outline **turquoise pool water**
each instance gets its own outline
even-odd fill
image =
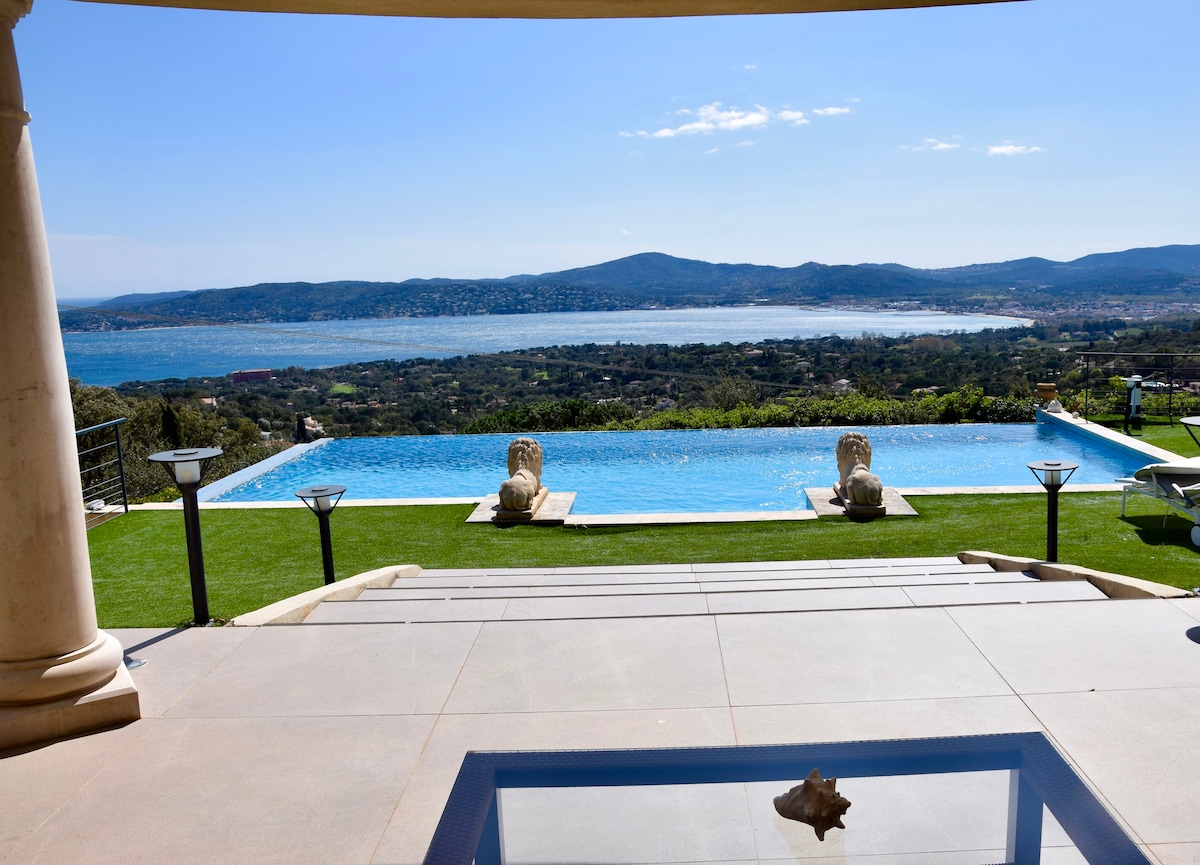
[[[546,454],[542,481],[551,491],[577,492],[573,514],[788,510],[808,508],[804,487],[829,488],[837,479],[835,442],[849,427],[535,434]],[[1038,459],[1063,459],[1081,464],[1069,483],[1110,483],[1153,460],[1040,423],[853,427],[868,434],[874,451],[872,468],[888,487],[996,486],[1037,483],[1025,464]],[[218,496],[215,501],[293,501],[295,490],[316,483],[345,484],[347,499],[483,496],[496,491],[506,476],[506,448],[514,435],[352,438],[334,440]]]

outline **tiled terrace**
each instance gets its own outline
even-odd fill
[[[420,862],[466,750],[633,748],[834,741],[1044,731],[1154,862],[1200,863],[1200,643],[1200,598],[1109,600],[1085,582],[1045,582],[947,558],[490,571],[428,571],[349,601],[323,603],[302,624],[181,631],[118,631],[116,636],[146,665],[133,671],[145,718],[129,726],[0,758],[0,863],[403,863]],[[1007,779],[993,772],[986,777],[938,776],[917,783],[900,779],[846,779],[838,788],[854,803],[841,829],[819,844],[808,827],[782,822],[769,806],[780,785],[721,785],[662,794],[575,793],[552,802],[538,793],[505,798],[507,861],[576,861],[956,863],[1002,861]],[[1051,820],[1043,835],[1046,864],[1083,861]]]

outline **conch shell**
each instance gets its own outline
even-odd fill
[[[775,809],[782,817],[812,825],[819,841],[823,841],[826,831],[834,827],[845,829],[841,818],[850,806],[850,802],[835,791],[836,778],[822,779],[819,770],[815,767],[805,781],[784,794],[774,798]]]

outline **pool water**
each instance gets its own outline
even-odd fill
[[[873,448],[872,470],[890,487],[942,487],[1028,485],[1037,482],[1025,465],[1033,460],[1058,459],[1080,463],[1069,484],[1110,483],[1152,461],[1145,457],[1041,423],[795,428],[629,432],[535,433],[544,451],[543,484],[552,491],[577,493],[573,514],[796,510],[810,507],[803,488],[830,488],[838,478],[835,449],[838,438],[851,428],[867,433]],[[419,436],[338,439],[313,449],[213,499],[221,501],[293,501],[295,490],[320,482],[346,485],[345,499],[479,497],[496,491],[506,476],[506,449],[514,434]]]

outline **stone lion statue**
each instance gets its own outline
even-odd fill
[[[840,486],[847,500],[854,505],[878,507],[882,505],[883,495],[883,486],[880,478],[869,471],[872,453],[870,442],[866,435],[856,432],[847,432],[840,437],[836,449],[837,460],[840,477]]]
[[[542,448],[536,440],[526,437],[520,437],[513,440],[509,446],[507,464],[510,477],[501,484],[499,491],[500,507],[504,510],[515,511],[530,510],[535,503],[535,499],[542,487],[540,479],[542,470],[543,456]]]

